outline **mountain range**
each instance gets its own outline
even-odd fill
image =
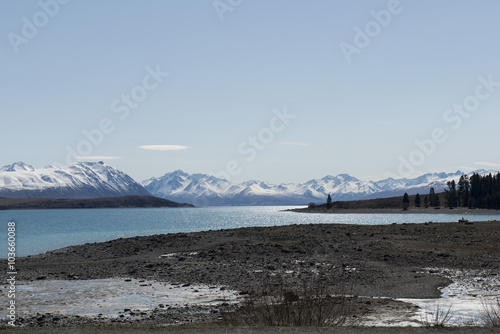
[[[464,173],[460,171],[453,173],[430,173],[411,179],[402,178],[398,179],[389,178],[378,181],[363,181],[344,173],[336,176],[329,175],[319,179],[313,179],[303,183],[296,184],[292,183],[276,184],[260,181],[248,181],[236,184],[227,180],[204,174],[189,174],[178,170],[157,178],[151,178],[142,182],[143,186],[155,196],[182,202],[192,203],[196,206],[221,205],[303,205],[311,202],[320,203],[326,202],[326,198],[330,193],[333,201],[346,201],[401,196],[406,192],[410,195],[418,193],[428,193],[432,186],[436,192],[443,192],[447,182],[453,180],[457,181]],[[490,172],[483,170],[474,171],[482,175]]]
[[[409,195],[428,193],[430,188],[434,187],[436,192],[443,192],[449,180],[458,180],[464,173],[460,171],[453,173],[430,173],[411,179],[404,178],[398,179],[389,178],[378,181],[363,181],[347,174],[329,175],[319,179],[313,179],[303,183],[290,183],[276,184],[255,180],[237,183],[205,174],[189,174],[180,170],[168,173],[160,177],[153,177],[140,183],[121,171],[100,161],[101,162],[79,162],[62,167],[48,167],[36,169],[22,162],[18,162],[0,168],[0,197],[19,198],[94,198],[128,196],[130,195],[155,196],[182,203],[191,203],[198,206],[233,205],[305,205],[311,202],[324,203],[329,193],[334,201],[369,199],[400,196],[406,191]],[[493,171],[478,170],[474,172],[484,175]]]

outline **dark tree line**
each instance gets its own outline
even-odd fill
[[[476,173],[469,177],[467,175],[463,175],[458,182],[452,181],[447,182],[448,189],[445,189],[446,206],[451,208],[458,207],[480,208],[489,209],[500,209],[500,172],[495,175],[490,174],[482,176]]]

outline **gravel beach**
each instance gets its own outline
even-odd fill
[[[274,227],[258,227],[137,237],[68,247],[38,255],[18,259],[18,280],[27,281],[54,280],[81,280],[115,278],[130,278],[172,283],[186,286],[200,284],[211,286],[222,286],[246,296],[259,292],[264,281],[283,279],[292,284],[318,279],[335,288],[356,297],[356,312],[361,316],[400,312],[413,312],[411,305],[387,299],[365,299],[367,297],[416,298],[436,298],[440,296],[439,288],[450,284],[451,280],[425,268],[443,268],[487,271],[492,275],[500,275],[500,222],[476,222],[471,223],[440,223],[373,225],[297,225]],[[78,317],[37,314],[31,318],[19,319],[19,324],[31,326],[55,326],[109,324],[153,325],[176,323],[216,323],[227,305],[213,307],[193,307],[182,310],[155,310],[140,317],[121,319],[86,319]]]

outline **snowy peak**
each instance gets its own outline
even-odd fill
[[[228,181],[224,179],[220,179],[210,175],[202,174],[189,174],[177,169],[176,171],[166,174],[158,178],[151,178],[142,182],[142,185],[152,193],[155,193],[159,197],[167,198],[167,196],[174,197],[181,194],[187,198],[193,199],[202,196],[213,196],[218,197],[219,193],[231,187],[232,184]]]
[[[175,171],[171,173],[169,173],[173,176],[184,177],[188,177],[189,175],[189,174],[181,170],[177,170]]]
[[[15,163],[0,170],[0,196],[21,198],[19,197],[77,198],[113,197],[131,195],[151,195],[148,191],[126,174],[100,161],[101,162],[79,162],[62,167],[49,167],[37,169],[23,163]]]
[[[342,181],[345,182],[359,182],[360,180],[356,178],[351,176],[348,174],[340,174],[336,176],[337,179]]]
[[[0,172],[11,172],[30,171],[34,171],[34,168],[30,165],[28,165],[23,162],[16,162],[12,164],[4,166],[1,168],[0,167]]]

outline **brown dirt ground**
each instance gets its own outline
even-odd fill
[[[258,292],[264,280],[282,278],[293,284],[318,278],[339,291],[361,296],[378,296],[400,298],[428,298],[439,297],[438,288],[450,284],[449,280],[437,275],[423,272],[422,268],[490,269],[500,274],[500,222],[475,222],[471,223],[441,223],[374,225],[367,226],[326,224],[320,225],[297,225],[274,227],[258,227],[190,233],[184,233],[138,237],[68,247],[43,254],[18,259],[18,280],[55,279],[85,279],[119,277],[129,277],[160,280],[172,283],[222,285],[250,294]],[[377,307],[387,307],[359,300],[358,313],[377,312]]]

